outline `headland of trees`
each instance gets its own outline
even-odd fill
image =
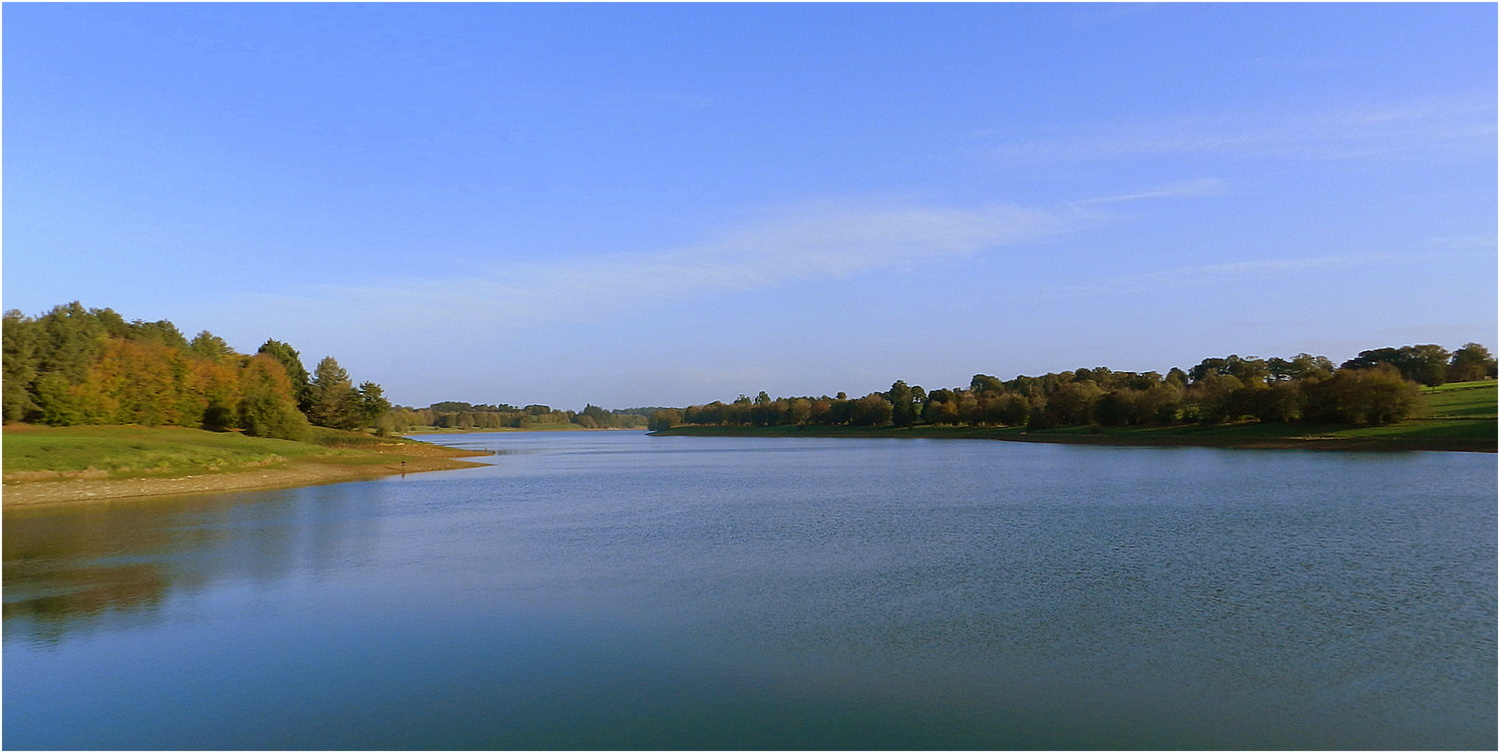
[[[446,402],[419,409],[392,405],[376,381],[355,381],[333,356],[321,358],[310,372],[292,345],[270,338],[252,354],[237,353],[223,339],[205,330],[188,339],[171,321],[127,320],[112,309],[87,308],[75,301],[35,317],[8,310],[3,318],[3,365],[4,471],[6,504],[294,485],[473,465],[456,459],[477,454],[404,439],[398,435],[426,430],[579,429],[644,428],[652,408],[610,412],[591,404],[578,412],[535,405],[523,407]]]

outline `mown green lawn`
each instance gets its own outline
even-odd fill
[[[1418,414],[1418,418],[1482,418],[1495,419],[1500,412],[1497,408],[1497,400],[1500,396],[1496,380],[1448,384],[1423,390],[1424,407]]]

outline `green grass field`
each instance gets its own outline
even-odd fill
[[[1497,419],[1497,381],[1490,380],[1482,382],[1469,382],[1449,384],[1423,390],[1424,405],[1417,418],[1438,419]]]
[[[37,474],[54,473],[115,478],[223,472],[255,467],[275,466],[298,460],[316,459],[332,462],[355,462],[369,453],[318,444],[252,437],[230,432],[212,432],[176,427],[106,426],[84,426],[76,427],[29,427],[6,430],[3,435],[3,472],[8,480],[15,474]]]

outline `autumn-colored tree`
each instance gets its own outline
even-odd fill
[[[238,406],[241,399],[240,386],[241,367],[227,358],[223,360],[213,359],[195,359],[192,363],[191,390],[197,401],[202,406],[200,422],[202,428],[218,431],[238,426]],[[245,357],[235,356],[241,360]]]
[[[281,364],[292,385],[299,408],[305,412],[309,411],[312,400],[310,376],[301,361],[299,352],[286,343],[271,339],[260,346],[257,353],[271,356]]]
[[[269,354],[260,354],[246,360],[240,379],[242,398],[239,408],[240,424],[248,435],[298,440],[306,437],[308,430],[308,420],[297,408],[293,385],[281,363]]]

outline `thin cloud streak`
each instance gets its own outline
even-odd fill
[[[1010,206],[964,209],[933,207],[862,207],[822,205],[791,212],[724,234],[720,239],[694,247],[635,254],[612,254],[509,266],[466,277],[415,282],[405,280],[360,287],[321,287],[302,295],[278,296],[274,306],[283,312],[332,309],[359,314],[364,321],[408,332],[430,327],[432,322],[461,321],[488,331],[525,330],[546,323],[588,323],[616,316],[649,303],[683,300],[728,290],[757,290],[800,281],[823,280],[947,261],[1067,232],[1078,223],[1068,215]]]
[[[1493,102],[1480,99],[1439,101],[1396,106],[1286,115],[1255,113],[1101,125],[1092,132],[1069,137],[998,144],[981,152],[988,158],[1003,162],[1044,163],[1212,153],[1267,158],[1297,158],[1317,160],[1381,160],[1430,158],[1447,154],[1471,155],[1484,150],[1494,153],[1496,130]]]
[[[1192,198],[1221,195],[1225,190],[1227,184],[1222,180],[1211,178],[1205,178],[1165,185],[1157,188],[1141,192],[1087,199],[1074,202],[1074,206],[1086,206],[1165,198]]]
[[[1394,254],[1368,254],[1364,255],[1336,255],[1288,259],[1261,259],[1200,266],[1184,267],[1143,274],[1118,277],[1087,284],[1058,287],[1044,293],[1045,297],[1087,297],[1108,294],[1140,294],[1187,287],[1200,287],[1225,284],[1247,278],[1275,277],[1320,270],[1384,263],[1409,259],[1408,255]]]

